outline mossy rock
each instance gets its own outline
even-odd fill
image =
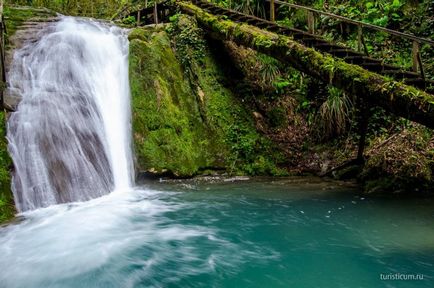
[[[193,94],[185,78],[181,68],[170,46],[170,40],[165,32],[148,33],[147,31],[133,31],[130,36],[130,76],[132,96],[133,133],[138,166],[140,170],[154,170],[158,172],[169,170],[179,177],[191,176],[197,173],[200,167],[216,165],[219,153],[212,155],[208,154],[213,146],[211,142],[212,137],[202,123],[195,100],[191,95]]]
[[[134,144],[138,170],[159,173],[170,173],[179,177],[190,177],[208,169],[225,170],[233,174],[283,174],[276,166],[277,153],[271,143],[257,132],[251,115],[237,98],[233,90],[223,84],[228,82],[216,62],[205,41],[199,34],[196,24],[189,17],[181,16],[167,29],[170,33],[161,30],[135,29],[130,32],[130,81],[131,85]],[[193,35],[184,29],[193,29]],[[190,39],[179,39],[184,35]],[[187,56],[189,61],[184,61]]]
[[[6,28],[6,38],[8,39],[13,36],[18,29],[22,25],[26,22],[31,20],[40,21],[47,18],[56,17],[57,13],[50,10],[46,9],[27,7],[17,7],[5,6],[4,11],[5,22]]]

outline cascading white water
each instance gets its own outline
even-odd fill
[[[84,201],[101,196],[115,190],[127,189],[132,183],[132,164],[130,132],[130,95],[128,73],[128,41],[126,33],[122,29],[93,21],[64,17],[59,22],[42,30],[39,41],[32,43],[28,43],[15,54],[9,74],[9,88],[11,93],[21,96],[22,100],[8,122],[8,131],[9,149],[15,165],[15,173],[13,179],[13,188],[16,205],[19,211],[25,211],[60,203],[75,201]]]

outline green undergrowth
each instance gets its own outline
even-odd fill
[[[43,7],[60,13],[64,15],[81,16],[96,18],[105,18],[103,19],[111,18],[118,11],[122,11],[126,6],[131,4],[131,2],[139,2],[141,1],[113,0],[73,0],[75,1],[64,0],[5,0],[6,5],[15,6],[23,6],[27,5],[33,8],[39,8]]]
[[[412,124],[401,131],[388,135],[384,134],[374,138],[370,141],[367,153],[368,159],[364,167],[360,177],[364,184],[366,192],[416,192],[420,191],[433,192],[432,186],[434,174],[434,135],[432,131],[420,125]]]
[[[284,173],[275,164],[281,160],[281,156],[267,139],[257,132],[251,115],[238,99],[236,91],[232,90],[208,47],[202,32],[191,19],[185,16],[176,16],[166,30],[150,28],[133,30],[130,35],[130,78],[132,95],[133,129],[136,157],[139,170],[158,173],[168,172],[178,177],[188,177],[199,174],[206,170],[223,170],[232,174],[267,175],[276,175]]]
[[[0,223],[10,219],[15,215],[15,211],[11,189],[11,180],[10,173],[9,169],[11,165],[11,160],[7,151],[7,146],[5,120],[5,113],[0,111]]]

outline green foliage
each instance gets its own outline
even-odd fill
[[[303,100],[307,92],[307,89],[308,81],[304,81],[306,77],[303,76],[303,73],[293,68],[289,67],[287,67],[285,73],[286,77],[285,78],[288,83],[289,83],[289,87],[294,94],[295,97],[298,97],[299,100]]]
[[[398,0],[391,1],[378,1],[368,2],[365,4],[366,12],[362,15],[365,22],[371,23],[375,25],[386,27],[392,21],[398,21],[402,18],[401,9],[403,4]]]
[[[418,1],[332,1],[301,1],[296,3],[310,5],[358,20],[405,32],[411,32],[417,35],[433,38],[434,14],[427,12],[434,7],[432,0]],[[348,130],[349,135],[347,139],[340,138],[335,141],[349,141],[347,157],[354,157],[354,149],[357,143],[357,129],[348,129],[357,127],[357,120],[348,121],[354,111],[349,96],[334,88],[326,88],[325,98],[322,102],[322,93],[308,95],[302,88],[297,98],[299,102],[297,111],[307,118],[315,112],[322,131],[322,143]],[[385,174],[385,167],[395,167],[389,171],[390,175],[401,175],[397,177],[391,177],[392,181],[401,182],[411,179],[411,183],[416,184],[418,179],[432,183],[431,169],[433,165],[432,158],[426,151],[432,151],[427,145],[419,145],[424,143],[423,137],[405,137],[401,146],[384,154],[382,149],[373,152],[371,167],[379,168],[370,176],[377,179]],[[377,101],[385,91],[399,91],[390,95],[390,99],[384,99],[393,106],[400,101],[397,97],[407,94],[409,101],[432,103],[429,99],[422,100],[422,93],[414,91],[410,92],[404,85],[397,89],[400,85],[386,79],[382,85],[375,85],[377,79],[371,74],[337,61],[315,61],[316,54],[312,52],[310,57],[302,51],[295,56],[308,60],[313,72],[321,70],[321,77],[325,82],[340,85],[344,79],[354,83],[365,83],[351,86],[357,92],[366,88],[379,91],[366,98],[359,94],[362,98]],[[402,41],[381,32],[374,32],[364,29],[363,34],[370,55],[407,68],[411,66],[411,41]],[[372,144],[377,139],[393,133],[397,133],[409,126],[409,122],[398,117],[392,117],[380,109],[376,109],[371,117],[368,142]],[[317,23],[317,32],[328,33],[330,39],[357,49],[357,26],[346,24],[323,16]],[[305,12],[293,12],[297,9],[284,11],[280,7],[278,18],[280,23],[294,27],[306,29]],[[274,86],[283,92],[288,92],[297,81],[294,77],[286,75],[284,70],[279,68],[281,75],[275,78]],[[424,46],[421,50],[428,77],[432,77],[433,59],[432,47]],[[265,108],[261,106],[262,111],[267,111],[266,120],[279,119],[277,111],[269,110],[270,105]],[[224,31],[237,31],[231,35],[237,35],[239,28],[226,25]],[[415,108],[408,108],[410,114],[423,105],[416,104]],[[208,26],[220,29],[212,23]],[[327,146],[331,147],[331,141],[327,141]],[[293,55],[290,50],[286,56]],[[397,153],[404,156],[395,157]],[[346,91],[351,91],[347,85]],[[341,73],[345,65],[345,72]]]
[[[242,123],[236,122],[230,125],[225,140],[226,144],[230,146],[231,152],[229,159],[232,174],[235,167],[240,167],[242,171],[250,175],[283,175],[286,173],[282,170],[277,168],[275,162],[264,152],[273,153],[271,142],[260,136],[256,131]]]
[[[127,17],[123,19],[122,18],[122,23],[128,25],[132,25],[136,23],[137,21],[135,17],[133,16],[129,16]]]
[[[212,1],[224,7],[236,10],[246,14],[256,15],[261,17],[265,17],[266,2],[262,0],[216,0]]]
[[[307,30],[307,15],[305,11],[298,9],[291,9],[290,7],[286,6],[282,6],[278,8],[278,16],[277,23],[286,26],[292,27],[296,27],[302,29]]]
[[[169,18],[172,24],[166,29],[173,41],[173,45],[176,51],[177,58],[181,63],[186,72],[191,73],[191,69],[195,69],[194,65],[200,64],[205,55],[205,41],[203,37],[203,31],[199,29],[195,20],[177,14]]]
[[[330,138],[334,136],[340,135],[346,130],[352,107],[351,101],[345,92],[339,89],[332,86],[328,86],[328,97],[324,103],[320,107],[318,115],[318,119],[317,123],[320,130],[320,134],[322,138]]]
[[[15,211],[11,189],[11,178],[9,169],[10,169],[12,163],[7,150],[6,129],[5,125],[6,123],[5,114],[2,110],[0,113],[0,223],[10,219],[15,215]]]
[[[423,189],[427,191],[432,191],[433,172],[434,164],[434,140],[432,131],[418,125],[412,125],[407,128],[399,132],[394,133],[386,138],[383,136],[377,137],[372,143],[368,151],[371,156],[368,160],[361,175],[361,179],[366,182],[365,189],[369,192],[377,192],[408,191],[412,192],[416,189]]]
[[[340,1],[336,0],[324,1],[291,1],[302,4],[349,18],[399,31],[411,33],[422,37],[433,38],[434,18],[430,12],[434,9],[431,0],[418,1],[400,0],[388,1],[384,0],[378,1],[367,0],[359,1]],[[367,28],[364,28],[363,34],[367,50],[370,56],[382,59],[387,63],[398,65],[406,69],[411,69],[412,59],[411,55],[412,47],[412,41]],[[321,14],[316,20],[316,32],[331,41],[358,49],[358,30],[356,25],[346,23],[340,20]],[[293,9],[283,6],[278,9],[278,23],[292,27],[307,30],[307,21],[306,12],[301,9]],[[426,77],[434,79],[434,51],[428,44],[421,52],[424,63]]]
[[[270,83],[274,83],[275,81],[281,73],[280,73],[277,60],[271,57],[267,56],[263,54],[259,54],[258,56],[258,60],[260,63],[259,74],[261,78],[261,81],[263,85],[270,85]]]
[[[290,81],[287,80],[283,78],[280,78],[273,82],[273,84],[275,88],[277,93],[279,94],[283,94],[286,89],[286,88],[290,87],[291,84]]]
[[[44,7],[58,12],[67,15],[82,16],[86,16],[98,18],[109,18],[117,11],[121,8],[132,2],[131,1],[123,0],[119,1],[115,0],[7,0],[5,4],[8,5],[23,5],[35,7]]]

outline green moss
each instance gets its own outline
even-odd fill
[[[132,97],[133,128],[136,153],[139,167],[146,170],[153,169],[160,172],[167,169],[172,171],[179,176],[195,174],[202,161],[195,150],[200,150],[200,144],[194,136],[196,129],[191,107],[191,102],[188,97],[188,90],[183,79],[183,74],[170,47],[168,36],[163,32],[153,34],[148,42],[143,41],[140,33],[134,32],[141,36],[130,40],[130,73]]]
[[[206,44],[202,30],[198,27],[196,22],[191,18],[178,14],[171,17],[172,25],[168,25],[167,31],[172,41],[172,45],[185,73],[190,74],[190,81],[197,76],[195,76],[198,65],[202,64],[202,61],[205,56]]]
[[[9,169],[11,165],[11,160],[7,151],[6,129],[5,126],[5,113],[0,111],[0,223],[10,219],[14,216],[15,212],[13,197],[11,191],[11,180],[10,176]]]
[[[208,67],[204,71],[199,83],[207,97],[205,99],[205,108],[208,124],[215,128],[214,131],[219,136],[217,140],[227,147],[229,153],[226,159],[226,165],[231,173],[239,174],[260,175],[279,175],[285,173],[276,167],[276,163],[283,159],[272,143],[256,131],[252,116],[239,102],[230,90],[223,87],[219,84],[218,80],[221,76],[215,68],[216,64],[212,58],[206,58],[204,67]]]
[[[190,3],[176,2],[182,11],[195,17],[199,23],[215,36],[227,40],[231,40],[239,45],[252,48],[292,66],[296,69],[324,82],[345,90],[348,94],[357,97],[363,102],[378,109],[381,107],[395,115],[423,124],[434,129],[434,96],[390,78],[366,70],[359,66],[350,64],[338,59],[306,47],[295,41],[290,37],[277,35],[248,25],[227,21],[227,18],[215,16]],[[379,145],[371,145],[366,153],[368,160],[360,176],[365,185],[367,191],[389,190],[387,192],[421,190],[432,191],[434,164],[433,156],[434,152],[433,139],[431,134],[426,138],[419,128],[405,131],[396,139],[389,140],[383,139],[384,143],[376,143]],[[246,145],[235,145],[240,154],[248,155],[253,142],[249,137],[234,136],[233,139],[241,139]],[[266,117],[272,125],[279,126],[280,110],[269,110]],[[343,177],[352,177],[360,172],[359,167],[353,165],[341,173]],[[336,158],[338,148],[326,143],[325,147],[333,152],[332,161]],[[342,154],[342,162],[355,155],[351,149]],[[234,129],[234,135],[242,128]],[[312,150],[307,148],[308,153],[312,156]],[[382,132],[376,130],[375,135]]]
[[[47,9],[40,9],[28,7],[12,7],[6,6],[4,9],[4,13],[6,28],[6,35],[7,39],[14,35],[17,30],[23,23],[32,19],[42,19],[56,16],[56,13]]]
[[[306,47],[287,36],[278,36],[277,34],[262,30],[250,25],[241,25],[220,18],[211,14],[192,4],[184,2],[177,2],[182,11],[195,16],[198,22],[217,35],[228,40],[232,40],[238,44],[253,48],[260,52],[276,58],[290,64],[299,70],[306,73],[315,78],[320,79],[357,96],[373,105],[379,106],[397,115],[430,127],[434,129],[434,97],[431,95],[417,89],[389,79],[380,75],[366,70],[356,65],[353,65]]]
[[[226,82],[224,76],[212,55],[206,47],[204,40],[197,29],[190,30],[200,34],[184,33],[175,29],[189,29],[192,22],[188,19],[176,20],[180,27],[171,27],[167,29],[172,37],[172,44],[166,32],[162,31],[149,33],[137,28],[130,33],[130,78],[132,93],[133,124],[135,149],[139,170],[146,170],[156,172],[164,172],[169,171],[180,177],[192,176],[208,168],[224,169],[235,174],[278,174],[282,172],[275,166],[278,157],[270,142],[257,132],[250,113],[243,107],[232,90],[222,84]],[[187,41],[182,35],[189,36]]]

